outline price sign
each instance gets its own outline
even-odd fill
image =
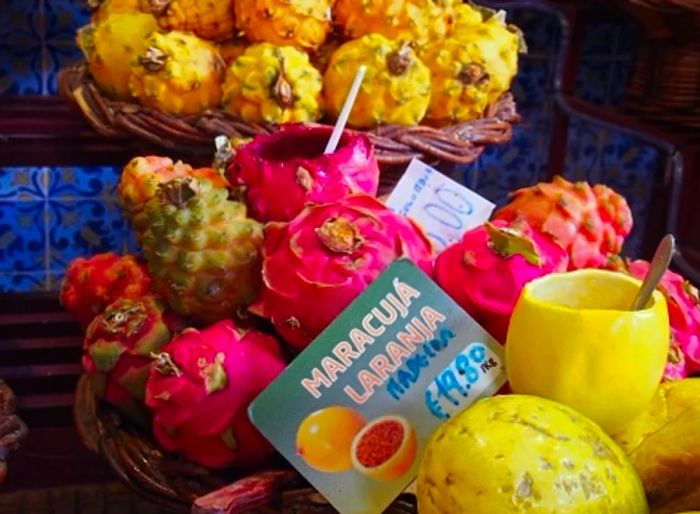
[[[480,225],[489,219],[495,205],[474,192],[429,166],[414,158],[386,202],[387,206],[399,214],[411,217],[423,227],[439,251],[460,240],[465,232]]]
[[[418,268],[407,260],[398,260],[378,277],[250,406],[250,419],[286,459],[342,514],[380,514],[415,479],[427,442],[442,422],[481,398],[495,394],[506,381],[504,349],[434,282]],[[408,444],[398,446],[379,463],[370,464],[374,443],[391,434],[399,434]]]

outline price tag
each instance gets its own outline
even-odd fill
[[[386,202],[389,208],[402,215],[411,217],[422,226],[439,251],[460,240],[465,232],[482,224],[489,219],[495,207],[493,203],[415,158],[410,164]]]
[[[286,459],[342,514],[380,514],[415,479],[426,444],[440,424],[481,397],[495,394],[506,381],[503,347],[497,342],[427,276],[408,260],[398,260],[379,277],[252,403],[249,411],[251,420]],[[393,454],[377,450],[377,441],[393,438]]]

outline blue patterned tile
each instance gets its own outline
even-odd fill
[[[46,290],[46,274],[41,271],[36,273],[15,273],[11,274],[5,273],[0,273],[0,293],[12,292],[17,293],[22,293],[37,292]]]
[[[577,96],[589,102],[599,104],[606,104],[608,100],[612,77],[612,69],[615,62],[608,59],[595,59],[591,58],[581,60],[577,74],[576,91]]]
[[[82,53],[73,41],[59,42],[55,42],[49,41],[46,45],[44,55],[44,79],[48,95],[56,95],[57,91],[57,80],[59,71],[63,68],[75,63],[83,61],[84,57]]]
[[[14,42],[0,43],[0,95],[18,95],[41,94],[43,90],[43,54],[39,40],[23,44],[15,44]]]
[[[582,56],[611,56],[611,52],[617,51],[617,43],[620,30],[620,24],[618,20],[612,19],[608,20],[598,20],[587,25],[584,29],[581,44]]]
[[[95,166],[93,167],[52,167],[48,169],[49,183],[48,193],[51,198],[100,197],[107,197],[116,198],[116,189],[118,184],[121,168],[112,166]]]
[[[75,200],[70,199],[63,201],[49,201],[50,222],[49,229],[49,271],[54,272],[61,272],[71,260],[79,256],[87,256],[102,252],[111,251],[121,252],[124,244],[126,225],[116,201],[112,200]]]
[[[62,283],[64,276],[64,272],[50,272],[47,277],[46,289],[50,291],[54,291],[58,292],[61,288]]]
[[[43,167],[7,167],[5,168],[0,168],[0,201],[14,200],[15,201],[27,201],[43,199],[45,197],[47,189],[47,169]]]
[[[519,108],[537,105],[545,102],[547,98],[551,98],[554,72],[552,68],[554,62],[550,59],[525,56],[521,56],[519,63],[519,71],[512,85],[511,89],[516,99]]]
[[[528,54],[536,56],[551,56],[555,54],[559,46],[559,40],[561,32],[559,22],[555,16],[544,14],[538,11],[529,9],[513,9],[508,16],[508,22],[517,26],[523,31],[528,48]],[[498,9],[498,4],[494,2],[494,7]]]
[[[50,41],[57,40],[70,40],[74,38],[76,30],[80,27],[88,23],[90,19],[90,10],[86,1],[66,0],[43,0],[46,2],[45,9],[46,39]]]
[[[46,247],[45,224],[45,202],[32,201],[34,202],[0,202],[0,273],[29,272],[45,271],[45,251]]]
[[[40,41],[42,34],[42,24],[41,17],[42,11],[41,4],[41,0],[3,0],[0,4],[0,44],[7,44],[12,40],[16,43],[26,43],[30,41]]]
[[[591,183],[603,183],[611,187],[626,198],[632,211],[635,225],[625,244],[624,253],[631,257],[639,256],[644,235],[644,228],[649,214],[648,209],[655,177],[660,168],[659,155],[657,150],[640,142],[633,137],[618,133],[611,133],[575,119],[570,123],[565,176],[573,180],[585,180]]]
[[[536,183],[544,178],[547,173],[546,168],[549,134],[542,131],[534,130],[530,127],[521,125],[515,128],[512,141],[504,146],[489,146],[482,156],[471,166],[459,168],[457,172],[462,174],[456,178],[469,186],[473,187],[476,191],[500,206],[507,201],[508,194],[515,189]]]

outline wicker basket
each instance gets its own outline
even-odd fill
[[[3,482],[7,474],[7,467],[6,460],[9,453],[17,449],[20,443],[27,436],[27,426],[15,413],[15,397],[13,392],[5,382],[0,379],[0,485]]]
[[[252,470],[246,474],[221,471],[211,471],[180,456],[162,451],[150,435],[125,420],[112,407],[97,401],[88,379],[83,375],[78,384],[75,401],[75,421],[77,430],[86,446],[101,455],[119,478],[134,491],[167,511],[203,514],[273,513],[298,514],[328,514],[336,512],[325,499],[306,483],[302,477],[280,458],[262,470]],[[415,496],[404,493],[386,512],[390,514],[417,514]]]
[[[262,133],[269,133],[277,128],[273,125],[247,122],[222,111],[208,111],[200,115],[181,117],[166,114],[135,104],[113,100],[103,95],[90,78],[83,63],[61,70],[59,78],[59,89],[62,95],[76,103],[95,130],[106,137],[113,138],[137,137],[183,155],[211,155],[213,151],[213,137],[222,134],[232,137],[247,137]],[[494,104],[487,109],[482,119],[440,128],[424,126],[405,127],[399,126],[384,126],[367,132],[375,147],[376,156],[382,168],[405,165],[415,157],[421,158],[427,162],[444,162],[456,164],[469,164],[475,161],[488,145],[508,143],[512,136],[512,125],[520,121],[513,97],[510,93],[506,93]]]

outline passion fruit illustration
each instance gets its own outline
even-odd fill
[[[404,475],[411,469],[417,454],[417,441],[415,430],[406,418],[396,415],[387,415],[375,419],[362,428],[353,440],[351,450],[352,463],[356,470],[368,477],[377,480],[389,481],[397,479]]]
[[[361,414],[351,408],[340,406],[331,406],[316,411],[305,418],[300,425],[296,437],[296,452],[310,467],[322,472],[331,473],[343,472],[352,469],[353,465],[350,454],[352,443],[355,437],[365,425],[365,421]]]

